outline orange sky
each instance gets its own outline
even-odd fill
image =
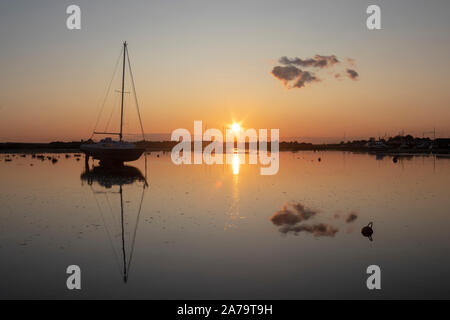
[[[201,10],[189,7],[181,2],[172,3],[135,1],[128,7],[85,2],[80,3],[84,19],[81,31],[69,31],[65,27],[64,5],[52,0],[38,7],[18,0],[17,4],[1,4],[0,35],[2,42],[1,60],[0,141],[43,141],[88,139],[91,133],[105,89],[109,80],[123,40],[127,39],[146,133],[168,133],[177,128],[193,129],[193,120],[201,120],[210,127],[221,128],[234,120],[242,122],[243,127],[262,128],[280,128],[280,137],[341,138],[380,136],[403,131],[419,135],[436,127],[439,136],[450,136],[450,98],[448,74],[450,70],[449,21],[443,13],[450,6],[445,3],[428,7],[408,1],[383,6],[383,31],[368,31],[365,27],[365,4],[349,2],[348,6],[338,6],[331,1],[318,5],[287,2],[284,6],[278,2],[262,4],[254,11],[250,1],[245,4],[214,2],[202,2]],[[323,81],[306,84],[305,88],[287,89],[269,73],[282,56],[310,58],[317,54],[336,55],[342,63],[313,72]],[[354,68],[360,75],[357,81],[333,78],[335,73],[346,69],[346,57],[356,59]],[[139,133],[136,118],[130,113],[126,118],[126,131]],[[118,80],[112,89],[120,89]]]

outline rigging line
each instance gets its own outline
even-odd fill
[[[138,213],[134,230],[133,240],[132,240],[130,257],[128,265],[128,274],[130,273],[131,263],[133,256],[135,244],[136,237],[138,226],[138,222],[139,224],[141,210],[145,192],[145,184],[144,184],[141,196],[141,199],[138,211]]]
[[[108,238],[109,242],[114,254],[115,262],[116,260],[116,265],[118,269],[119,274],[121,274],[119,259],[116,251],[114,246],[112,242],[111,236],[108,228],[107,227],[106,221],[103,214],[103,211],[102,211],[100,206],[98,200],[95,195],[95,190],[94,192],[93,188],[91,184],[90,187],[93,193],[95,201],[99,210]]]
[[[115,65],[113,74],[112,75],[111,79],[108,85],[107,90],[102,103],[99,114],[98,114],[95,126],[94,127],[93,132],[90,138],[91,140],[97,127],[107,99],[115,75],[122,55],[123,49],[121,49],[120,53]]]
[[[137,112],[140,124],[141,131],[144,142],[145,140],[145,135],[143,127],[140,113],[139,109],[137,96],[136,91],[133,74],[132,72],[129,55],[128,48],[126,48],[125,47],[128,64],[129,71],[132,84],[132,85],[134,96]]]

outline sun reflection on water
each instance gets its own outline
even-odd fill
[[[239,155],[235,153],[234,155],[233,153],[232,164],[232,168],[234,176],[239,174],[240,164],[240,160]]]

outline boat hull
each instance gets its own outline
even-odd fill
[[[142,148],[126,148],[128,149],[120,148],[101,148],[90,145],[83,145],[79,148],[88,156],[105,163],[118,163],[129,162],[134,161],[139,159],[144,152],[146,150]]]

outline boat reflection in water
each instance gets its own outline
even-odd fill
[[[132,260],[139,221],[145,191],[148,186],[146,178],[138,168],[130,166],[106,167],[108,166],[95,166],[91,168],[87,165],[84,172],[80,176],[81,181],[86,182],[91,189],[104,224],[107,235],[115,256],[124,284],[128,281],[129,274]],[[137,207],[132,209],[132,201],[126,199],[126,193],[123,186],[136,186],[142,189],[139,198]],[[132,230],[126,230],[127,226],[131,226]]]

